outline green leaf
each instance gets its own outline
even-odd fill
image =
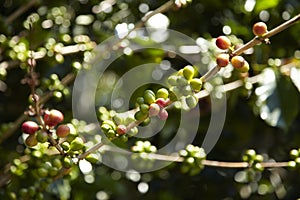
[[[279,75],[276,78],[276,74],[271,68],[266,68],[262,73],[263,77],[259,84],[261,86],[257,88],[255,92],[257,96],[256,105],[259,107],[260,117],[268,123],[269,125],[287,130],[291,124],[297,116],[299,111],[299,94],[297,90],[290,80],[289,78]]]
[[[256,13],[261,12],[259,11],[264,10],[275,7],[279,4],[280,0],[259,0],[255,2],[257,3],[256,4],[254,10]]]

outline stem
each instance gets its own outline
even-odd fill
[[[6,24],[10,24],[17,18],[28,10],[36,4],[38,3],[38,0],[31,0],[29,3],[21,7],[14,12],[6,18],[5,22]]]
[[[82,154],[77,157],[78,159],[78,161],[83,159],[90,154],[94,152],[103,146],[104,146],[104,143],[100,142],[98,143],[86,151]]]

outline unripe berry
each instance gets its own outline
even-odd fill
[[[27,146],[31,147],[36,146],[38,142],[36,137],[33,133],[32,135],[30,135],[26,138],[25,143]]]
[[[89,162],[92,163],[96,163],[99,159],[97,155],[93,153],[89,154],[88,157],[87,155],[85,159]]]
[[[224,36],[219,36],[216,40],[216,46],[221,49],[224,50],[228,49],[231,45],[231,43],[228,37]]]
[[[156,103],[152,103],[149,108],[149,116],[155,116],[159,114],[160,110],[160,106]]]
[[[76,151],[80,150],[84,147],[84,143],[82,139],[83,138],[77,137],[71,142],[70,147],[70,149],[74,151]]]
[[[195,78],[191,80],[190,83],[191,88],[196,92],[199,92],[200,91],[202,87],[202,83],[201,79],[197,78]]]
[[[172,86],[178,85],[177,84],[177,76],[173,75],[168,78],[168,83]]]
[[[191,80],[193,78],[194,74],[194,72],[195,72],[193,67],[189,65],[185,67],[184,67],[183,71],[183,75],[187,80]]]
[[[116,131],[119,135],[124,135],[127,131],[127,127],[124,125],[118,125]]]
[[[196,107],[196,106],[198,102],[198,98],[193,95],[190,95],[186,97],[186,103],[189,108],[193,108]]]
[[[237,69],[242,73],[244,73],[248,72],[250,67],[249,68],[249,64],[245,59],[243,67]]]
[[[156,98],[160,98],[167,99],[169,94],[168,90],[164,88],[160,88],[157,92],[156,94]]]
[[[141,104],[140,107],[140,111],[145,114],[148,114],[149,109],[149,105],[145,104]]]
[[[240,68],[244,66],[245,61],[243,57],[241,56],[234,56],[233,58],[232,56],[231,63],[234,68]]]
[[[136,101],[138,103],[136,104],[142,105],[140,104],[144,104],[144,98],[142,97],[138,97]]]
[[[219,54],[216,59],[217,65],[220,67],[224,67],[228,65],[229,63],[229,55],[224,53],[220,54]]]
[[[158,117],[162,120],[166,120],[168,117],[168,113],[165,109],[161,109],[158,115]]]
[[[154,102],[155,102],[155,93],[154,95],[153,91],[149,90],[146,90],[144,93],[144,99],[145,103],[149,104],[149,105]]]
[[[36,137],[38,142],[43,143],[45,143],[48,139],[48,135],[46,131],[42,130],[38,132],[37,133]]]
[[[63,115],[60,111],[53,109],[54,110],[47,111],[45,112],[44,117],[44,121],[46,125],[51,126],[55,126],[60,123],[64,120],[64,116]]]
[[[146,126],[150,124],[151,122],[151,118],[149,117],[144,120],[144,121],[139,124],[139,126]]]
[[[254,24],[252,28],[252,30],[254,34],[254,35],[258,36],[262,36],[263,34],[267,33],[267,25],[263,22],[258,22]]]
[[[141,121],[145,120],[148,116],[148,115],[141,112],[141,111],[137,111],[139,112],[136,112],[134,116],[137,121]]]
[[[32,134],[36,133],[36,132],[39,128],[38,124],[36,122],[32,121],[27,121],[23,123],[22,126],[22,132],[26,133],[27,134]]]
[[[73,161],[71,157],[65,157],[63,160],[63,165],[65,168],[69,168],[72,167]]]
[[[56,135],[61,138],[67,137],[70,133],[70,129],[68,125],[61,125],[57,127],[56,131]]]

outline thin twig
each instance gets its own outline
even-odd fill
[[[22,6],[6,18],[5,23],[8,24],[12,23],[13,21],[28,10],[40,1],[38,0],[31,0],[31,1],[26,4],[27,5]]]

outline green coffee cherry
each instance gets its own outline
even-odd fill
[[[48,138],[48,136],[47,132],[46,132],[42,130],[40,130],[39,132],[38,130],[36,137],[38,142],[43,143],[47,142]]]
[[[65,157],[63,160],[63,166],[66,168],[71,168],[73,163],[73,159],[72,161],[71,157]]]
[[[103,125],[106,124],[112,127],[110,128],[114,130],[116,129],[116,125],[113,121],[109,120],[104,120],[102,123]]]
[[[97,155],[92,153],[88,155],[88,157],[87,155],[85,159],[89,162],[92,163],[96,163],[99,159]]]
[[[193,95],[188,95],[190,96],[187,96],[185,100],[186,100],[186,103],[189,108],[193,108],[197,106],[196,105],[198,104],[198,98],[197,97]]]
[[[169,95],[169,94],[168,90],[164,88],[161,88],[157,91],[156,96],[157,100],[159,98],[167,99]]]
[[[238,71],[242,73],[245,73],[249,71],[250,67],[249,68],[249,64],[245,59],[244,64],[241,68],[238,68]]]
[[[77,137],[71,142],[70,146],[70,150],[75,151],[81,150],[84,146],[84,143],[82,139],[83,138]]]
[[[48,170],[47,169],[42,167],[43,168],[39,168],[37,172],[40,177],[47,177],[48,175]]]
[[[297,158],[298,156],[299,158],[299,151],[296,149],[292,149],[290,152],[290,157],[293,159]]]
[[[178,77],[174,75],[170,76],[168,79],[168,83],[172,86],[176,86],[177,84],[177,79]]]
[[[145,120],[148,116],[148,114],[144,114],[143,112],[139,111],[137,111],[134,116],[136,117],[134,118],[138,121],[142,121]]]
[[[62,163],[60,159],[56,158],[52,161],[52,166],[56,167],[57,168],[61,168],[62,167]]]
[[[70,148],[70,143],[66,141],[62,143],[61,146],[65,151],[68,151]]]
[[[144,98],[142,97],[138,97],[136,101],[138,105],[144,104]]]
[[[149,110],[149,105],[147,104],[141,104],[140,107],[140,111],[144,114],[148,114]]]
[[[202,87],[202,83],[201,79],[197,78],[193,78],[195,79],[190,80],[190,82],[189,82],[191,87],[195,92],[199,92],[200,91]]]
[[[136,135],[138,132],[138,128],[136,127],[131,128],[130,130],[128,130],[126,135],[131,136],[131,137]]]
[[[60,170],[56,167],[53,167],[49,168],[49,172],[48,170],[49,175],[53,177],[57,175],[58,175],[59,171]]]
[[[140,126],[146,126],[150,124],[151,122],[151,118],[147,117],[149,118],[147,118],[142,122],[138,125]]]
[[[146,90],[144,93],[144,99],[145,103],[149,104],[149,105],[154,102],[155,102],[155,94],[150,90]]]
[[[189,65],[185,67],[184,67],[183,71],[183,75],[187,80],[191,80],[193,77],[195,72],[193,67]]]
[[[35,134],[32,134],[30,135],[26,138],[25,143],[27,146],[32,147],[37,145],[38,141]]]
[[[180,86],[184,86],[188,85],[188,80],[186,78],[182,77],[178,77],[177,80],[177,85]]]

